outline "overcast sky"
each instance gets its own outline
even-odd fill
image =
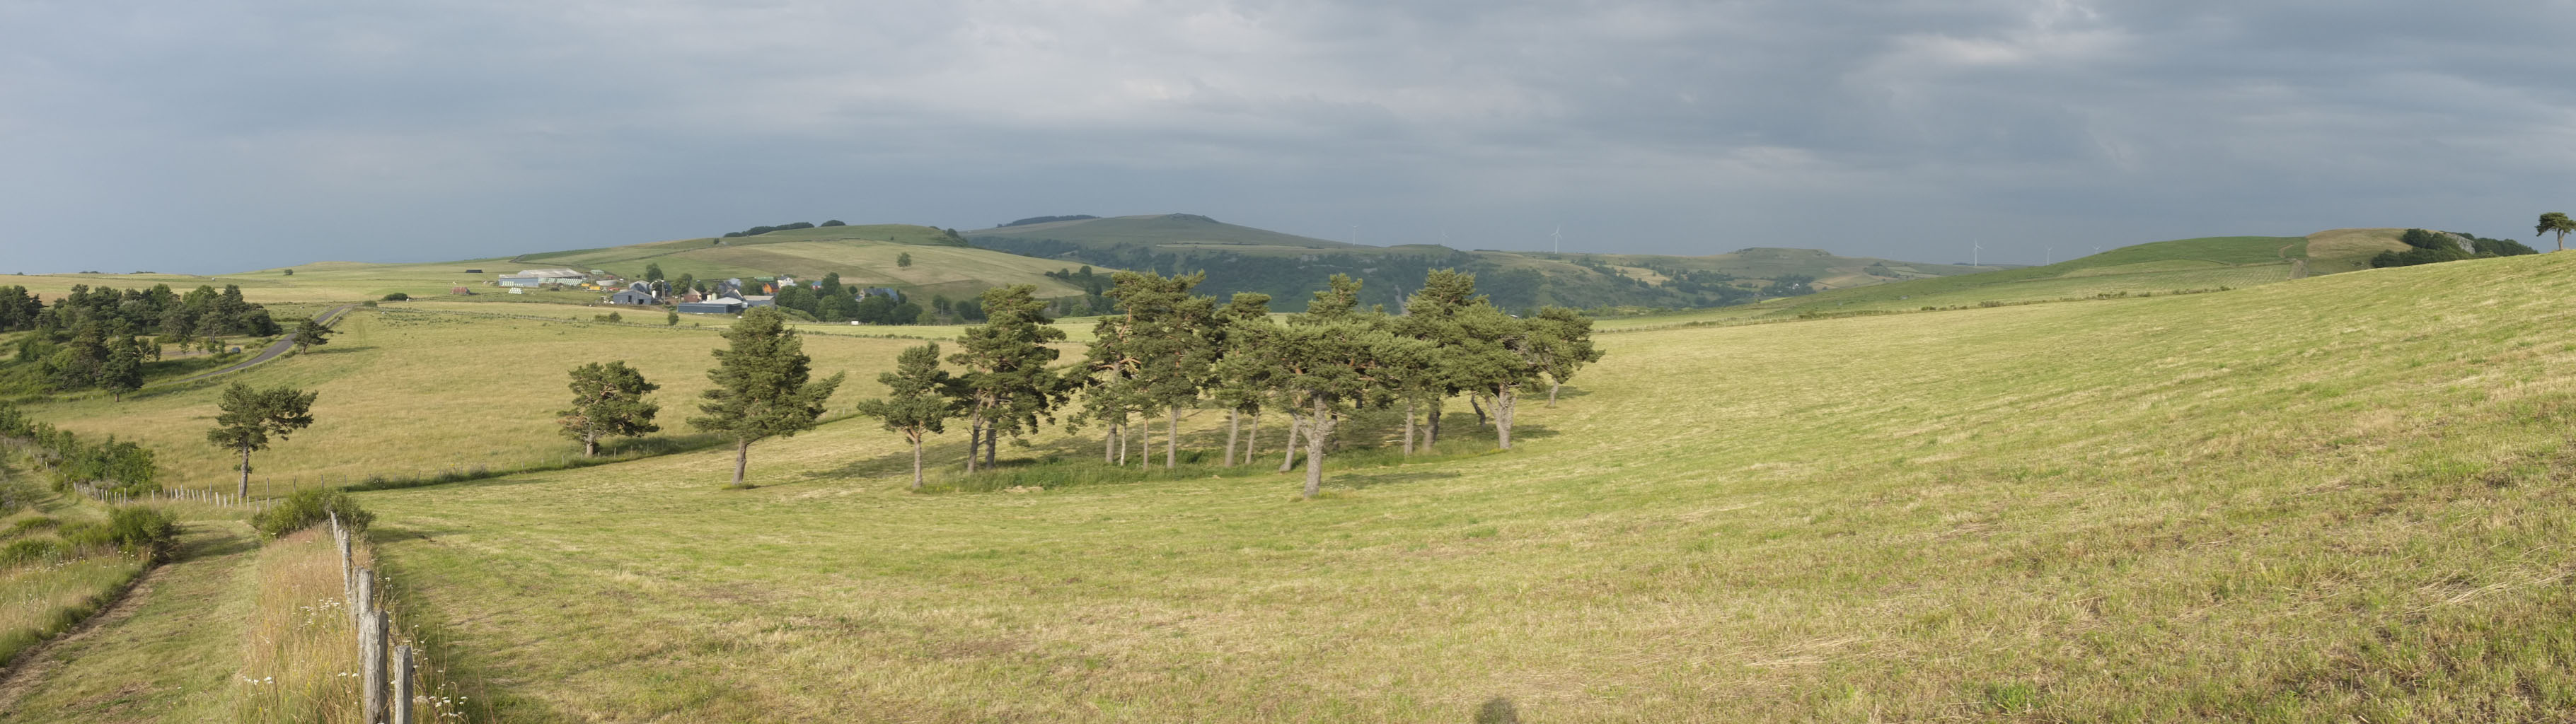
[[[1032,215],[1188,212],[1291,233],[1376,244],[1441,241],[1460,248],[1545,249],[1561,224],[1565,250],[1707,254],[1751,246],[1794,246],[1920,261],[1964,261],[1979,241],[1986,261],[2027,262],[2137,242],[2206,235],[2294,235],[2343,226],[2423,226],[2527,240],[2538,212],[2576,209],[2576,44],[2576,2],[1749,0],[1730,2],[1172,2],[933,2],[414,0],[0,0],[0,273],[86,270],[218,273],[323,260],[431,261],[700,236],[794,221],[900,222],[973,229]]]

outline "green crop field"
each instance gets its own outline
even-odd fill
[[[1555,409],[1527,408],[1516,451],[1429,464],[1332,470],[1325,499],[1295,503],[1295,477],[1246,470],[1203,477],[996,493],[904,494],[900,438],[855,419],[754,449],[751,491],[719,490],[731,459],[715,451],[361,496],[378,513],[379,548],[494,686],[507,720],[1464,721],[1499,696],[1529,721],[2101,720],[2552,721],[2576,706],[2575,455],[2564,429],[2575,405],[2574,260],[2561,254],[2340,274],[2211,294],[1616,334]],[[1015,456],[1096,452],[1097,438],[1043,440]],[[937,460],[953,463],[959,444],[937,440]]]

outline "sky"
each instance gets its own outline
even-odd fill
[[[1848,0],[1265,2],[1119,0],[891,2],[769,0],[0,0],[0,270],[222,273],[326,260],[437,261],[695,237],[788,222],[913,223],[972,230],[1035,215],[1193,213],[1248,226],[1345,241],[1530,249],[1708,255],[1753,246],[1804,247],[1913,261],[2035,263],[2148,240],[2224,235],[2297,235],[2338,227],[2416,226],[2527,240],[2539,212],[2576,210],[2576,50],[2561,37],[2576,24],[2576,2]]]

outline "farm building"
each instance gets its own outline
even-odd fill
[[[717,298],[694,302],[683,302],[677,305],[677,311],[685,313],[712,314],[739,314],[744,308],[744,300],[728,297]]]
[[[620,290],[610,295],[609,302],[615,305],[657,305],[661,303],[661,299],[651,291],[649,284],[645,282],[634,282],[628,288]]]
[[[576,270],[564,268],[524,270],[516,274],[503,274],[498,277],[500,286],[509,287],[537,287],[549,284],[579,284],[588,278],[582,273]]]
[[[775,302],[775,295],[746,295],[741,299],[746,308],[752,307],[773,306]]]
[[[904,301],[900,292],[893,288],[863,288],[856,297],[863,300],[871,296],[881,296],[898,303]]]

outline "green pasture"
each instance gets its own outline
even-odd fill
[[[1463,721],[1502,698],[1526,721],[2546,721],[2576,709],[2576,455],[2565,429],[2576,409],[2575,256],[2541,255],[2342,274],[2205,294],[1604,335],[1608,358],[1583,372],[1554,409],[1529,402],[1512,452],[1408,466],[1329,468],[1325,498],[1296,503],[1297,477],[1254,468],[1208,476],[988,493],[906,494],[901,438],[855,418],[752,448],[752,491],[723,490],[730,453],[713,451],[360,496],[378,514],[379,552],[505,698],[504,716],[525,721]],[[571,360],[525,363],[543,343],[679,348],[646,374],[671,381],[705,365],[701,334],[530,323],[510,360],[551,381]],[[1088,434],[1006,449],[1005,468],[1099,453]],[[853,340],[835,357],[854,370],[884,365],[902,341]],[[474,419],[482,435],[531,417],[514,435],[542,438],[542,414],[495,410]],[[430,332],[369,314],[379,346]],[[1483,436],[1459,403],[1446,423],[1461,441]],[[933,463],[953,466],[963,445],[935,437]],[[1221,435],[1205,413],[1189,424],[1199,448]],[[453,436],[425,443],[470,454],[488,445]]]

